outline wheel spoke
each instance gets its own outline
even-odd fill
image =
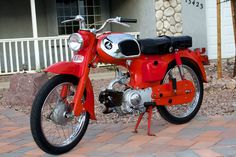
[[[64,129],[61,125],[61,129],[62,129],[65,140],[67,139],[66,135],[65,134]]]
[[[85,122],[85,114],[82,114],[79,118],[75,117],[71,119],[64,117],[64,114],[68,108],[67,107],[63,107],[63,105],[68,105],[64,102],[72,101],[73,99],[74,93],[73,95],[70,93],[74,92],[74,86],[70,83],[62,83],[55,87],[49,94],[44,102],[41,113],[42,127],[44,135],[49,143],[56,146],[60,146],[67,145],[74,141],[77,137],[83,126]],[[67,84],[68,88],[67,97],[62,100],[60,96],[60,92],[61,88]]]
[[[181,118],[186,117],[192,113],[196,107],[199,100],[199,96],[200,90],[199,85],[200,87],[198,79],[195,73],[192,69],[185,65],[183,65],[183,70],[185,77],[185,79],[192,81],[194,83],[195,91],[195,95],[193,101],[190,103],[178,105],[172,106],[166,106],[167,111],[172,115],[175,117]],[[174,68],[168,71],[163,81],[163,83],[168,83],[169,81],[169,74],[171,74],[175,79],[176,77],[177,81],[182,79],[181,78],[179,71],[177,67]]]

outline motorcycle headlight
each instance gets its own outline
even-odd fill
[[[71,50],[74,52],[78,51],[82,48],[83,44],[83,39],[81,35],[77,33],[73,33],[69,38],[68,44]]]

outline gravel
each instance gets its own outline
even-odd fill
[[[236,77],[233,78],[233,72],[234,64],[233,59],[228,59],[223,61],[223,78],[218,80],[217,77],[217,72],[216,61],[213,61],[210,66],[205,66],[209,83],[204,84],[204,97],[201,109],[198,115],[205,116],[227,115],[231,115],[236,114]]]
[[[230,60],[224,60],[223,65],[223,78],[220,80],[217,79],[216,68],[216,61],[212,61],[210,66],[205,66],[207,73],[207,77],[209,82],[204,84],[204,97],[203,101],[202,106],[197,116],[218,116],[231,115],[236,114],[236,78],[232,78],[233,68],[233,59]],[[100,80],[91,80],[94,88],[95,100],[95,110],[97,118],[97,121],[93,121],[90,123],[128,123],[133,122],[137,120],[137,115],[129,115],[120,117],[115,113],[107,115],[102,114],[103,105],[100,104],[98,100],[98,96],[101,90],[103,89],[110,83],[111,79],[104,79]],[[19,104],[15,105],[3,103],[2,99],[3,93],[7,90],[0,90],[0,106],[5,107],[12,108],[18,111],[28,114],[30,113],[31,106],[29,105],[25,106],[24,104]],[[93,70],[92,73],[99,72],[107,72],[111,70],[107,68],[99,68],[99,70]],[[159,113],[154,113],[154,119],[160,119]],[[2,77],[1,75],[0,80],[7,80],[7,77]]]

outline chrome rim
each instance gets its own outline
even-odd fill
[[[65,146],[71,143],[77,138],[81,131],[85,123],[86,116],[86,112],[83,112],[79,117],[71,116],[67,116],[69,115],[73,115],[70,113],[72,107],[68,104],[72,104],[76,87],[72,83],[66,82],[56,86],[48,95],[43,104],[41,112],[41,125],[43,133],[46,139],[51,145],[59,147],[64,146]],[[63,86],[67,86],[68,88],[67,95],[65,98],[61,98],[60,94]]]
[[[166,110],[173,116],[179,118],[183,118],[188,116],[194,111],[197,106],[200,96],[200,84],[197,76],[195,72],[191,68],[186,65],[183,65],[183,70],[185,77],[185,79],[192,81],[194,85],[195,89],[195,95],[193,101],[189,103],[185,104],[170,106],[165,106]],[[181,79],[181,78],[178,67],[176,65],[175,67],[169,70],[166,75],[164,79],[163,83],[169,83],[169,74],[172,73],[172,76],[178,81],[182,80]]]

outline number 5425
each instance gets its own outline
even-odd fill
[[[192,5],[198,8],[203,9],[204,7],[203,3],[201,3],[195,0],[185,0],[187,4]]]

